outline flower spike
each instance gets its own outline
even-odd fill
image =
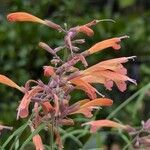
[[[25,118],[29,116],[31,110],[28,108],[32,108],[33,115],[31,114],[29,121],[29,125],[33,134],[32,140],[36,150],[44,150],[44,146],[42,143],[42,139],[38,133],[34,134],[34,130],[38,129],[39,125],[43,123],[45,129],[49,129],[52,133],[50,138],[54,139],[57,146],[57,149],[61,150],[63,149],[63,145],[59,131],[60,127],[65,125],[70,126],[75,124],[74,120],[70,118],[70,115],[77,114],[81,114],[85,116],[83,117],[90,118],[93,116],[93,110],[95,109],[99,110],[104,106],[108,107],[112,105],[113,101],[107,98],[96,89],[93,84],[98,83],[103,84],[108,90],[112,90],[113,84],[117,84],[116,85],[121,92],[126,91],[126,82],[129,81],[136,84],[136,81],[132,79],[127,76],[127,69],[123,65],[130,59],[134,59],[136,56],[118,58],[102,61],[88,68],[88,63],[85,58],[91,54],[92,54],[107,48],[112,48],[118,51],[121,47],[120,43],[122,39],[129,38],[127,35],[120,37],[111,38],[97,43],[90,48],[85,51],[81,52],[77,44],[81,44],[85,43],[85,39],[75,38],[80,32],[90,37],[94,35],[94,30],[91,28],[100,22],[107,21],[115,22],[110,19],[96,20],[92,20],[92,21],[82,25],[78,25],[69,29],[65,27],[65,31],[60,25],[48,20],[43,20],[31,14],[24,12],[15,12],[7,15],[8,21],[13,22],[30,22],[43,24],[60,32],[62,31],[64,36],[62,44],[58,47],[52,48],[47,44],[43,42],[39,42],[39,47],[45,50],[51,54],[52,60],[50,61],[53,66],[47,65],[43,65],[43,75],[48,78],[43,81],[40,79],[36,80],[30,79],[25,83],[24,87],[20,87],[15,83],[4,75],[0,75],[0,83],[4,84],[17,89],[23,92],[24,96],[19,104],[17,111],[17,119],[21,118]],[[123,125],[119,123],[107,119],[105,120],[92,121],[85,123],[83,123],[82,126],[86,125],[90,125],[90,131],[95,132],[99,129],[103,127],[108,127],[119,128],[127,131],[133,134],[133,128],[127,125]],[[75,89],[79,89],[84,91],[89,98],[82,100],[70,105],[70,101],[72,97],[71,94]],[[62,61],[63,56],[58,52],[61,50],[69,50],[70,52],[68,56],[64,56],[64,58]],[[150,121],[143,124],[143,129],[147,131],[150,127]],[[79,60],[85,68],[84,70],[79,70],[81,69],[77,68]],[[4,129],[12,129],[12,128],[5,126],[0,125],[0,132]]]
[[[81,78],[82,82],[91,84],[92,83],[99,83],[104,84],[104,85],[108,90],[112,90],[113,84],[114,83],[117,85],[118,89],[122,92],[126,90],[126,81],[129,81],[135,84],[136,84],[136,81],[132,79],[127,76],[127,71],[125,67],[122,64],[127,62],[130,59],[134,59],[135,57],[136,56],[133,56],[129,57],[124,57],[112,59],[104,61],[101,62],[88,68],[84,70],[79,72],[79,75],[71,80],[72,84],[74,81],[78,81],[78,83]],[[81,82],[80,83],[81,85]]]

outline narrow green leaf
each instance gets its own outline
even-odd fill
[[[26,123],[20,127],[10,136],[9,137],[2,146],[3,150],[7,145],[13,138],[15,136],[23,132],[28,125],[28,122]]]
[[[46,124],[42,124],[40,125],[39,125],[37,129],[35,129],[33,133],[26,139],[22,145],[19,150],[24,150],[24,148],[31,140],[33,136],[37,134],[43,129],[44,129],[45,125]]]

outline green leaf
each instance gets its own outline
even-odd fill
[[[135,0],[119,0],[119,4],[121,8],[123,8],[133,5],[135,2]]]
[[[15,136],[23,132],[28,125],[28,122],[26,123],[17,129],[5,142],[2,146],[3,150],[7,145],[13,138]]]
[[[25,140],[20,149],[20,150],[24,150],[24,148],[31,140],[33,136],[37,134],[43,129],[44,129],[45,125],[46,124],[42,124],[40,125],[39,125],[29,137]]]

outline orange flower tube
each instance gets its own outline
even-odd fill
[[[43,20],[35,16],[25,12],[14,12],[16,13],[11,13],[7,15],[7,17],[8,21],[13,22],[18,22],[16,21],[23,22],[37,22],[43,24],[47,25],[45,24],[47,23]]]
[[[0,83],[4,84],[11,87],[15,88],[21,91],[22,91],[21,87],[20,87],[10,79],[4,75],[0,75]]]
[[[111,47],[116,50],[119,50],[121,47],[119,43],[121,42],[121,39],[128,38],[129,38],[129,37],[125,35],[125,36],[114,38],[109,39],[99,42],[94,45],[89,49],[87,51],[91,54],[95,53],[104,49]]]

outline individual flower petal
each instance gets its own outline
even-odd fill
[[[81,32],[85,34],[90,37],[94,35],[94,31],[90,28],[84,25],[78,27],[78,32]]]
[[[97,97],[96,93],[96,89],[89,84],[83,80],[77,77],[77,78],[72,79],[69,81],[73,84],[74,84],[80,89],[84,90],[88,95],[91,99],[95,99]]]
[[[35,87],[35,88],[27,92],[26,93],[21,101],[21,102],[18,108],[17,119],[19,119],[19,117],[24,118],[26,118],[27,117],[29,112],[28,113],[28,108],[31,101],[31,98],[37,94],[39,92],[43,90],[41,87]]]
[[[127,84],[123,81],[117,81],[115,82],[118,88],[121,92],[124,92],[127,88]]]
[[[43,145],[42,140],[39,134],[38,134],[34,136],[33,137],[32,139],[35,146],[36,150],[44,150],[44,146]]]
[[[90,132],[94,132],[93,133],[97,131],[99,129],[103,127],[110,127],[124,129],[124,130],[128,129],[128,126],[120,124],[116,122],[109,120],[96,120],[98,121],[93,121],[82,124],[82,126],[86,125],[90,125],[91,126],[90,131]]]
[[[54,68],[51,66],[45,66],[43,67],[44,71],[44,76],[49,77],[53,75],[54,73]]]
[[[23,92],[22,88],[20,87],[10,79],[7,77],[3,75],[0,75],[0,83],[4,84],[11,87],[15,88]]]
[[[125,35],[125,36],[114,38],[109,39],[99,42],[94,45],[89,49],[88,50],[89,53],[92,54],[107,48],[110,47],[111,47],[116,50],[119,50],[121,47],[119,43],[121,42],[121,39],[127,38],[129,37]]]
[[[13,22],[18,22],[16,21],[25,22],[23,21],[32,22],[37,22],[42,24],[46,24],[47,23],[43,20],[35,16],[25,12],[13,12],[15,13],[11,13],[7,15],[7,17],[8,21]]]
[[[103,106],[111,106],[113,102],[112,100],[105,98],[98,98],[90,101],[86,100],[81,101],[81,105],[80,102],[80,101],[76,103],[80,104],[79,108],[77,109],[79,110],[75,110],[77,111],[71,113],[71,114],[75,114],[80,113],[84,115],[89,118],[93,116],[91,112],[93,109],[93,108]]]
[[[45,101],[47,102],[43,102],[41,105],[44,113],[47,114],[55,109],[53,107],[50,103],[51,102]]]
[[[104,86],[107,88],[105,89],[112,90],[113,85],[113,81],[109,80],[107,80],[104,82]]]

